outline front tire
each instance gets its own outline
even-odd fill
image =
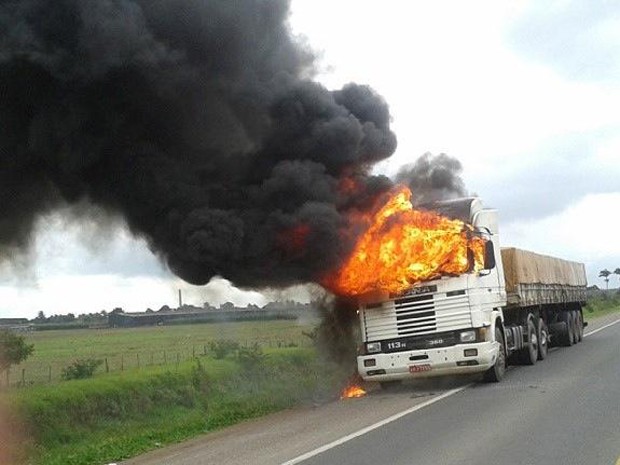
[[[504,376],[506,368],[506,354],[503,334],[500,328],[496,326],[495,331],[495,339],[499,344],[499,348],[497,358],[493,367],[492,367],[484,373],[484,381],[489,382],[497,382],[501,381]]]

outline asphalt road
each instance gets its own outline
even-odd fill
[[[399,391],[385,393],[379,390],[364,398],[294,409],[244,423],[182,443],[148,453],[122,463],[129,465],[231,465],[252,464],[261,465],[328,464],[382,465],[386,464],[437,465],[459,464],[546,465],[597,464],[616,465],[620,457],[620,322],[588,336],[577,346],[551,350],[547,359],[531,367],[513,367],[500,384],[482,384],[466,378],[432,380],[404,385]],[[597,321],[587,329],[591,332],[617,319],[613,316]]]
[[[616,464],[620,457],[620,323],[589,336],[575,347],[552,350],[546,360],[531,367],[520,367],[510,370],[501,384],[476,384],[429,406],[305,460],[292,462],[304,464],[341,464],[370,465],[385,464],[446,465],[450,464],[467,465],[495,464],[512,465],[553,465]]]

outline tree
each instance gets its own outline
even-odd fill
[[[7,330],[0,330],[0,372],[4,372],[8,368],[13,365],[18,364],[28,358],[34,352],[34,345],[26,343],[24,337]]]
[[[609,276],[612,274],[609,270],[605,269],[604,269],[599,272],[599,277],[602,277],[606,283],[606,288],[608,291],[609,281]]]
[[[43,311],[39,311],[35,320],[39,322],[45,322],[47,318],[46,317]]]

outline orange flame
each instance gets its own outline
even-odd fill
[[[358,398],[362,397],[366,395],[366,391],[364,389],[357,385],[350,385],[352,386],[347,386],[342,392],[340,397],[341,399],[354,398]]]
[[[338,295],[357,296],[376,291],[394,293],[404,292],[417,282],[434,279],[443,275],[459,275],[471,270],[478,271],[483,267],[485,240],[472,234],[474,228],[459,220],[453,220],[429,211],[414,210],[411,201],[411,191],[405,187],[398,187],[386,202],[372,214],[359,214],[359,218],[353,218],[354,223],[362,223],[366,229],[357,241],[353,251],[342,267],[324,279],[323,285]]]

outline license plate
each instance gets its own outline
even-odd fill
[[[409,366],[409,369],[410,373],[415,373],[431,371],[432,368],[430,364],[423,364],[421,365],[413,365]]]

